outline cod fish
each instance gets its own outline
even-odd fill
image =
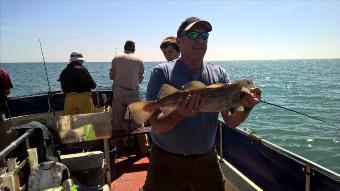
[[[167,115],[176,109],[181,102],[190,94],[191,95],[195,94],[200,95],[201,99],[199,106],[199,112],[220,112],[231,108],[235,109],[239,111],[243,111],[243,107],[240,103],[242,92],[249,91],[250,88],[255,88],[255,87],[251,79],[242,79],[226,84],[219,83],[217,84],[213,84],[208,86],[199,81],[193,81],[183,86],[181,91],[172,86],[167,84],[163,84],[158,94],[158,100],[152,101],[140,101],[132,103],[128,106],[127,112],[125,116],[127,119],[130,113],[135,122],[141,124],[147,121],[158,108],[166,115]]]

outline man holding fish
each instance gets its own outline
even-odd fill
[[[142,123],[148,119],[152,127],[151,131],[152,145],[149,165],[144,191],[171,190],[201,190],[220,191],[224,190],[222,175],[218,165],[216,152],[213,148],[219,111],[221,112],[226,123],[229,127],[234,128],[244,121],[253,107],[260,101],[261,90],[253,85],[251,80],[247,79],[234,82],[229,84],[229,77],[224,69],[216,65],[202,62],[206,52],[209,33],[212,29],[211,23],[195,17],[188,17],[180,26],[177,32],[177,42],[181,51],[181,57],[175,62],[162,63],[153,69],[147,89],[147,101],[134,103],[129,106],[133,117],[137,122]]]

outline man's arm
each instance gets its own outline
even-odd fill
[[[177,109],[170,113],[169,115],[165,116],[160,110],[156,111],[154,115],[150,118],[150,123],[152,127],[156,133],[163,133],[168,131],[172,129],[181,121],[186,117],[192,116],[196,115],[199,109],[200,97],[199,95],[188,95],[177,108]]]
[[[141,66],[139,74],[139,84],[142,83],[142,82],[144,78],[144,69],[145,71],[144,67],[144,63],[142,62],[141,61]]]
[[[89,89],[94,89],[96,87],[96,83],[93,79],[92,77],[88,71],[85,67],[81,67],[80,69],[79,67],[79,74],[81,78]]]
[[[60,81],[62,91],[65,93],[66,93],[66,89],[65,78],[65,68],[61,73],[58,81]]]
[[[191,116],[195,115],[198,111],[198,105],[200,101],[200,98],[192,95],[188,95],[186,99],[184,99],[182,103],[178,106],[176,110],[167,115],[165,115],[159,110],[152,115],[149,120],[151,125],[153,129],[156,133],[162,133],[170,130],[174,128],[183,118],[187,116]],[[146,97],[148,101],[157,100],[157,95],[160,89],[163,84],[168,83],[168,81],[164,74],[162,69],[159,66],[153,69],[150,77],[147,88],[147,93]]]
[[[235,111],[232,113],[229,111],[224,111],[222,112],[222,116],[224,120],[228,127],[234,128],[238,126],[243,122],[245,121],[245,120],[248,116],[250,112],[251,108],[245,108],[244,111]]]
[[[5,91],[6,95],[9,95],[10,93],[10,89],[14,87],[13,86],[9,75],[7,71],[3,69],[1,69],[1,85],[2,87]]]
[[[115,57],[112,61],[112,65],[110,69],[109,76],[111,80],[114,80],[115,78]]]

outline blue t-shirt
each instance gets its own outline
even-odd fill
[[[218,112],[200,112],[192,117],[187,117],[178,123],[176,127],[166,132],[158,134],[151,129],[151,137],[154,143],[161,148],[169,152],[188,155],[195,154],[202,154],[207,152],[212,148],[215,138],[218,116]],[[182,86],[194,80],[202,82],[207,85],[218,83],[228,83],[229,81],[228,75],[224,69],[217,65],[208,63],[204,63],[202,68],[200,70],[193,72],[179,59],[172,62],[163,63],[155,67],[152,72],[150,78],[147,89],[147,100],[156,100],[158,92],[163,84],[168,84],[180,90]]]

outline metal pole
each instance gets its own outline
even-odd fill
[[[222,123],[219,123],[219,127],[220,139],[219,151],[220,155],[220,160],[223,160],[223,127]]]
[[[305,179],[305,191],[310,191],[311,189],[311,166],[310,164],[306,164],[305,171],[306,178]]]
[[[100,107],[99,96],[99,90],[97,88],[96,92],[97,100],[97,107]]]
[[[28,130],[22,135],[18,138],[12,142],[4,149],[0,152],[0,159],[4,159],[8,154],[9,153],[14,150],[17,146],[24,141],[25,141],[26,137],[27,139],[33,131],[34,130],[30,129]]]
[[[106,176],[106,180],[108,184],[111,188],[111,160],[109,150],[109,146],[108,139],[103,139],[104,147],[104,154],[107,167]]]

